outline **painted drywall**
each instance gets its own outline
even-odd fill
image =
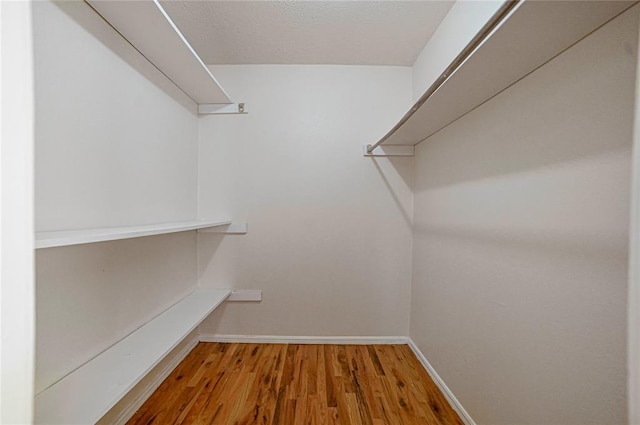
[[[174,234],[117,241],[39,250],[36,254],[37,353],[36,374],[36,390],[40,391],[109,347],[194,290],[196,281],[196,237],[193,231]]]
[[[263,301],[259,303],[227,303],[200,326],[201,333],[235,335],[340,336],[407,335],[411,262],[412,158],[367,158],[362,155],[363,146],[376,140],[392,126],[411,104],[411,70],[407,67],[313,66],[265,66],[215,66],[211,70],[234,99],[248,103],[249,115],[202,117],[200,123],[200,181],[201,217],[215,212],[215,203],[206,201],[206,197],[220,192],[225,184],[231,187],[235,202],[229,205],[234,219],[249,221],[249,232],[245,236],[198,234],[200,285],[207,287],[228,287],[263,290]],[[226,173],[217,168],[221,161],[226,162]]]
[[[196,218],[198,127],[194,104],[137,52],[84,2],[34,2],[34,21],[36,112],[36,147],[35,198],[37,230],[134,225]],[[38,250],[36,256],[36,390],[41,391],[90,359],[170,306],[195,288],[197,283],[196,233],[184,233]]]
[[[502,93],[419,145],[416,150],[413,273],[410,335],[444,381],[478,424],[626,424],[626,347],[627,269],[631,166],[631,149],[635,80],[638,10],[637,6]]]
[[[33,415],[33,399],[35,311],[34,298],[35,285],[33,267],[33,156],[34,136],[33,131],[34,117],[31,2],[1,2],[0,7],[0,34],[2,55],[0,73],[1,112],[0,117],[1,138],[0,151],[0,220],[0,298],[1,302],[0,311],[1,338],[0,349],[0,423],[23,424],[31,423]]]
[[[441,74],[472,39],[499,8],[504,0],[483,1],[485,0],[475,1],[463,0],[456,1],[420,53],[414,63],[412,68],[413,88],[413,98],[416,102],[423,94],[437,79]]]
[[[167,79],[137,52],[87,5],[75,2],[39,2],[34,8],[35,18],[36,153],[36,227],[38,231],[145,224],[194,218],[197,200],[197,173],[194,161],[197,155],[197,118],[193,101],[190,109],[171,99],[177,87],[160,84]]]
[[[628,344],[627,362],[628,366],[628,392],[627,396],[628,404],[628,423],[633,424],[640,423],[640,85],[636,84],[633,139],[631,201],[630,240],[629,265],[628,319],[628,328],[627,332]],[[640,81],[640,67],[636,66],[636,81]],[[640,54],[636,54],[636,62],[640,58]]]

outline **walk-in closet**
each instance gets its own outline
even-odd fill
[[[341,1],[44,0],[0,3],[2,118],[0,177],[1,367],[0,422],[4,424],[107,424],[582,425],[640,424],[640,166],[637,74],[640,7],[635,1],[456,0],[444,1]]]

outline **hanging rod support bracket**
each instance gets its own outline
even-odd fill
[[[414,156],[414,145],[393,145],[379,146],[372,149],[372,145],[365,145],[363,151],[364,157],[379,157],[402,156]]]
[[[247,108],[245,103],[232,103],[228,104],[198,104],[198,113],[201,115],[232,114],[247,114],[248,112]]]

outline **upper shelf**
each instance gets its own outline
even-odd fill
[[[203,62],[184,37],[157,0],[125,1],[99,0],[86,0],[88,4],[108,22],[144,56],[198,104],[227,104],[232,103],[229,97]]]
[[[116,240],[156,235],[229,225],[231,221],[195,220],[189,221],[176,222],[137,226],[86,229],[76,230],[44,232],[36,232],[35,249],[44,248],[57,247],[81,244]]]
[[[383,146],[394,145],[416,145],[519,80],[631,6],[635,1],[521,1],[489,35],[437,90],[430,88],[390,132],[377,143]]]

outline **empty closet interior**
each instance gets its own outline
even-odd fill
[[[36,2],[32,3],[35,109],[36,342],[35,423],[123,423],[199,341],[349,343],[408,343],[466,424],[632,424],[634,403],[629,403],[627,337],[633,131],[640,7],[629,1],[284,2],[92,1],[82,2]],[[399,10],[414,10],[424,39],[412,56],[397,33],[379,38],[379,53],[366,51],[367,23],[394,18]],[[296,41],[278,18],[295,16],[310,27],[336,10],[335,32]],[[282,44],[266,49],[270,35]],[[329,43],[344,36],[343,49]]]

